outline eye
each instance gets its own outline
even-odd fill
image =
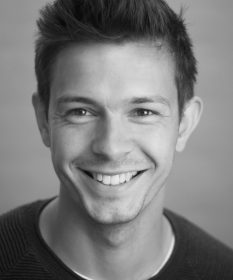
[[[74,108],[76,109],[72,109],[68,111],[67,115],[72,116],[76,116],[80,117],[85,116],[91,116],[92,114],[88,111],[86,109],[80,108]]]
[[[148,109],[139,108],[134,110],[133,109],[132,115],[136,117],[144,117],[156,115],[159,115],[159,113]]]
[[[96,116],[92,111],[87,109],[81,108],[75,108],[68,110],[65,114],[65,118],[68,122],[76,124],[86,123],[92,121]]]

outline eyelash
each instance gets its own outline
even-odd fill
[[[147,109],[142,108],[138,108],[138,109],[133,110],[133,115],[137,117],[147,117],[155,115],[159,115],[161,114],[157,111],[155,111]],[[144,114],[141,114],[142,113]]]
[[[90,115],[92,115],[89,111],[83,108],[74,108],[76,109],[72,109],[68,111],[67,111],[66,115],[71,116],[73,115],[83,117]],[[86,112],[83,114],[81,113]]]
[[[137,115],[139,117],[144,117],[155,115],[161,115],[156,111],[155,111],[147,109],[142,108],[138,108],[133,110],[132,115]],[[70,110],[65,114],[70,115],[76,115],[83,116],[92,115],[89,111],[83,108],[75,108]],[[77,113],[78,111],[78,115]]]
[[[71,109],[66,112],[64,117],[68,122],[80,124],[92,121],[97,117],[98,117],[98,112],[97,114],[91,110],[87,109],[80,107],[82,108],[75,108]],[[143,108],[136,108],[132,110],[131,110],[128,115],[132,121],[139,122],[149,122],[154,121],[157,116],[157,118],[162,115],[157,111],[152,110]]]

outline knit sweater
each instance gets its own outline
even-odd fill
[[[45,243],[40,233],[38,225],[39,217],[42,210],[49,201],[38,201],[15,209],[1,216],[0,221],[0,280],[10,279],[19,280],[24,280],[28,279],[33,280],[80,280],[82,279],[69,269],[52,251]],[[164,213],[169,220],[173,228],[175,236],[175,246],[171,257],[159,273],[150,280],[233,280],[233,251],[185,219],[166,209]]]

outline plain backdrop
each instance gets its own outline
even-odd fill
[[[199,74],[195,93],[203,98],[205,107],[200,125],[191,138],[185,151],[177,155],[174,168],[168,183],[166,206],[188,218],[221,240],[233,247],[233,118],[233,94],[232,90],[233,74],[233,0],[169,0],[168,2],[178,13],[180,5],[184,4],[186,22],[193,41],[198,62]],[[0,152],[0,214],[19,205],[38,199],[52,196],[57,194],[59,184],[52,167],[49,150],[42,145],[31,104],[31,95],[36,88],[36,83],[34,73],[34,42],[36,29],[35,22],[38,15],[38,11],[48,0],[0,0]]]

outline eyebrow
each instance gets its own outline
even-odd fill
[[[129,103],[135,104],[152,103],[161,103],[166,105],[170,107],[170,103],[168,99],[164,97],[160,96],[157,96],[153,97],[135,97],[129,100],[131,102]]]
[[[161,103],[170,107],[170,103],[168,99],[164,97],[160,96],[157,96],[153,97],[135,97],[124,100],[124,103],[138,104],[151,103]],[[91,98],[80,96],[63,96],[58,98],[56,103],[59,105],[61,104],[68,103],[83,103],[96,106],[100,106],[100,104],[99,102],[94,100]]]
[[[68,103],[83,103],[91,105],[98,105],[98,101],[97,103],[96,101],[92,99],[87,97],[71,96],[61,96],[63,97],[59,97],[56,102],[59,106],[59,104]]]

